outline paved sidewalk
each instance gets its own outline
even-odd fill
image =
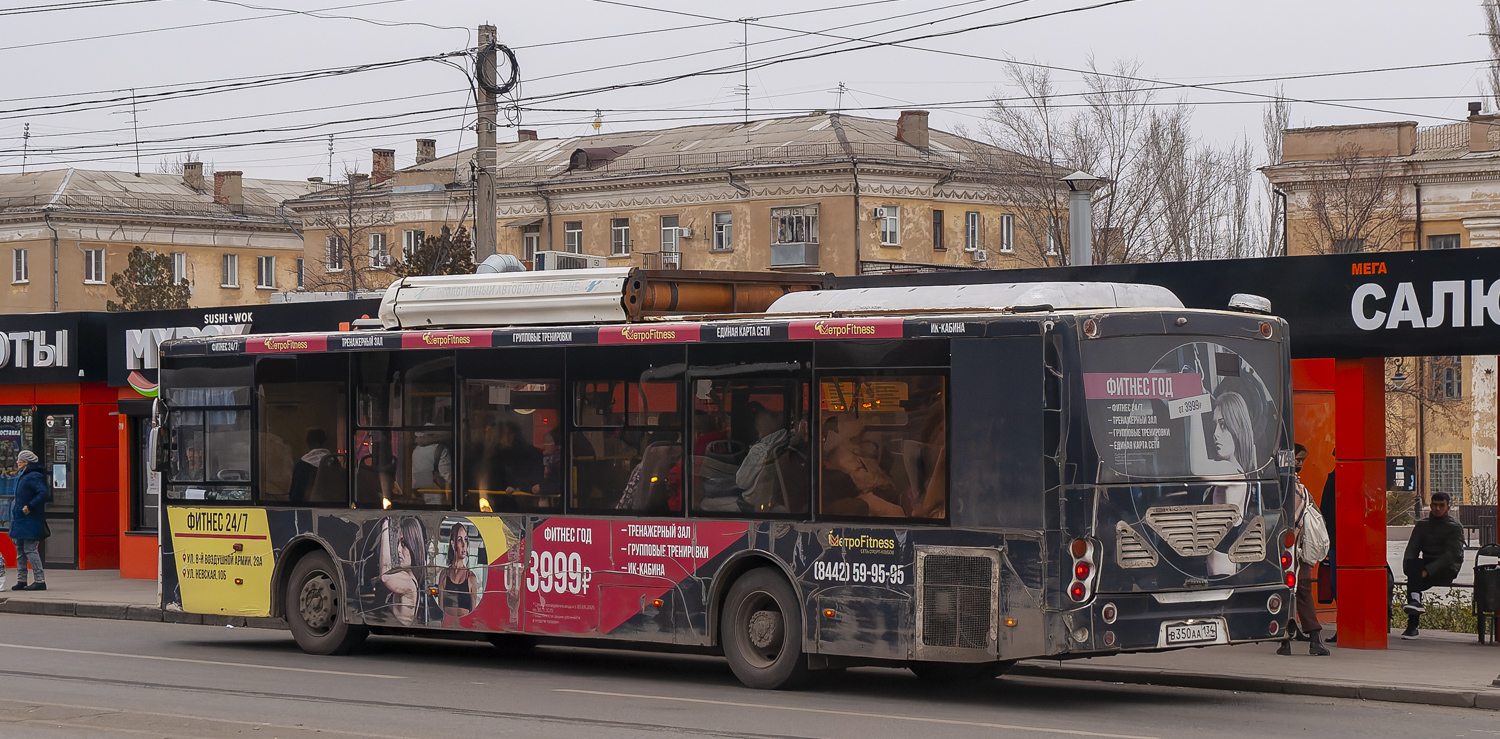
[[[1066,661],[1032,659],[1017,666],[1010,674],[1227,690],[1312,695],[1500,710],[1500,646],[1477,644],[1477,636],[1426,630],[1419,641],[1402,641],[1394,630],[1387,650],[1354,650],[1331,645],[1333,656],[1321,658],[1307,656],[1307,643],[1294,642],[1294,657],[1276,656],[1274,643],[1181,650],[1161,653],[1122,655]],[[0,593],[0,613],[19,613],[276,628],[286,628],[283,619],[204,616],[159,610],[155,581],[121,579],[115,570],[89,571],[49,570],[47,592],[7,591]]]

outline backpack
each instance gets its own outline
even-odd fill
[[[1300,525],[1301,532],[1298,545],[1298,557],[1303,563],[1314,565],[1322,561],[1327,557],[1330,546],[1330,540],[1325,521],[1319,509],[1311,504],[1304,492],[1304,509]]]

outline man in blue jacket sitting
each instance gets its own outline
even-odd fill
[[[28,450],[22,450],[18,456],[18,466],[23,467],[16,486],[12,509],[12,520],[9,535],[17,548],[17,582],[10,590],[46,590],[45,577],[39,547],[45,531],[45,505],[48,498],[48,490],[44,468],[36,454]],[[27,585],[27,568],[28,562],[33,573],[33,584]]]

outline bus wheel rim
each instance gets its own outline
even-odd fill
[[[305,624],[313,631],[319,633],[326,633],[331,626],[336,614],[334,588],[331,578],[324,572],[314,572],[305,580],[300,593],[299,604],[299,612]]]
[[[780,608],[769,594],[761,592],[756,594],[747,601],[745,609],[744,630],[745,643],[752,661],[759,667],[766,667],[775,662],[783,650],[785,641],[785,618]]]

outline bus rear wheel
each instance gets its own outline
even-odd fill
[[[969,663],[935,662],[913,662],[908,664],[908,668],[917,676],[926,681],[947,683],[974,680],[985,680],[997,678],[1016,663],[1013,661],[999,661],[995,662]]]
[[[780,573],[768,568],[759,568],[747,572],[731,586],[724,605],[720,628],[725,656],[736,677],[748,687],[759,689],[795,689],[807,681],[809,670],[802,650],[803,628],[800,604],[791,586]]]
[[[348,624],[343,617],[343,594],[339,574],[331,557],[324,551],[315,551],[298,560],[287,582],[284,602],[287,623],[299,647],[307,653],[325,655],[346,655],[365,640],[369,632],[367,627]]]

